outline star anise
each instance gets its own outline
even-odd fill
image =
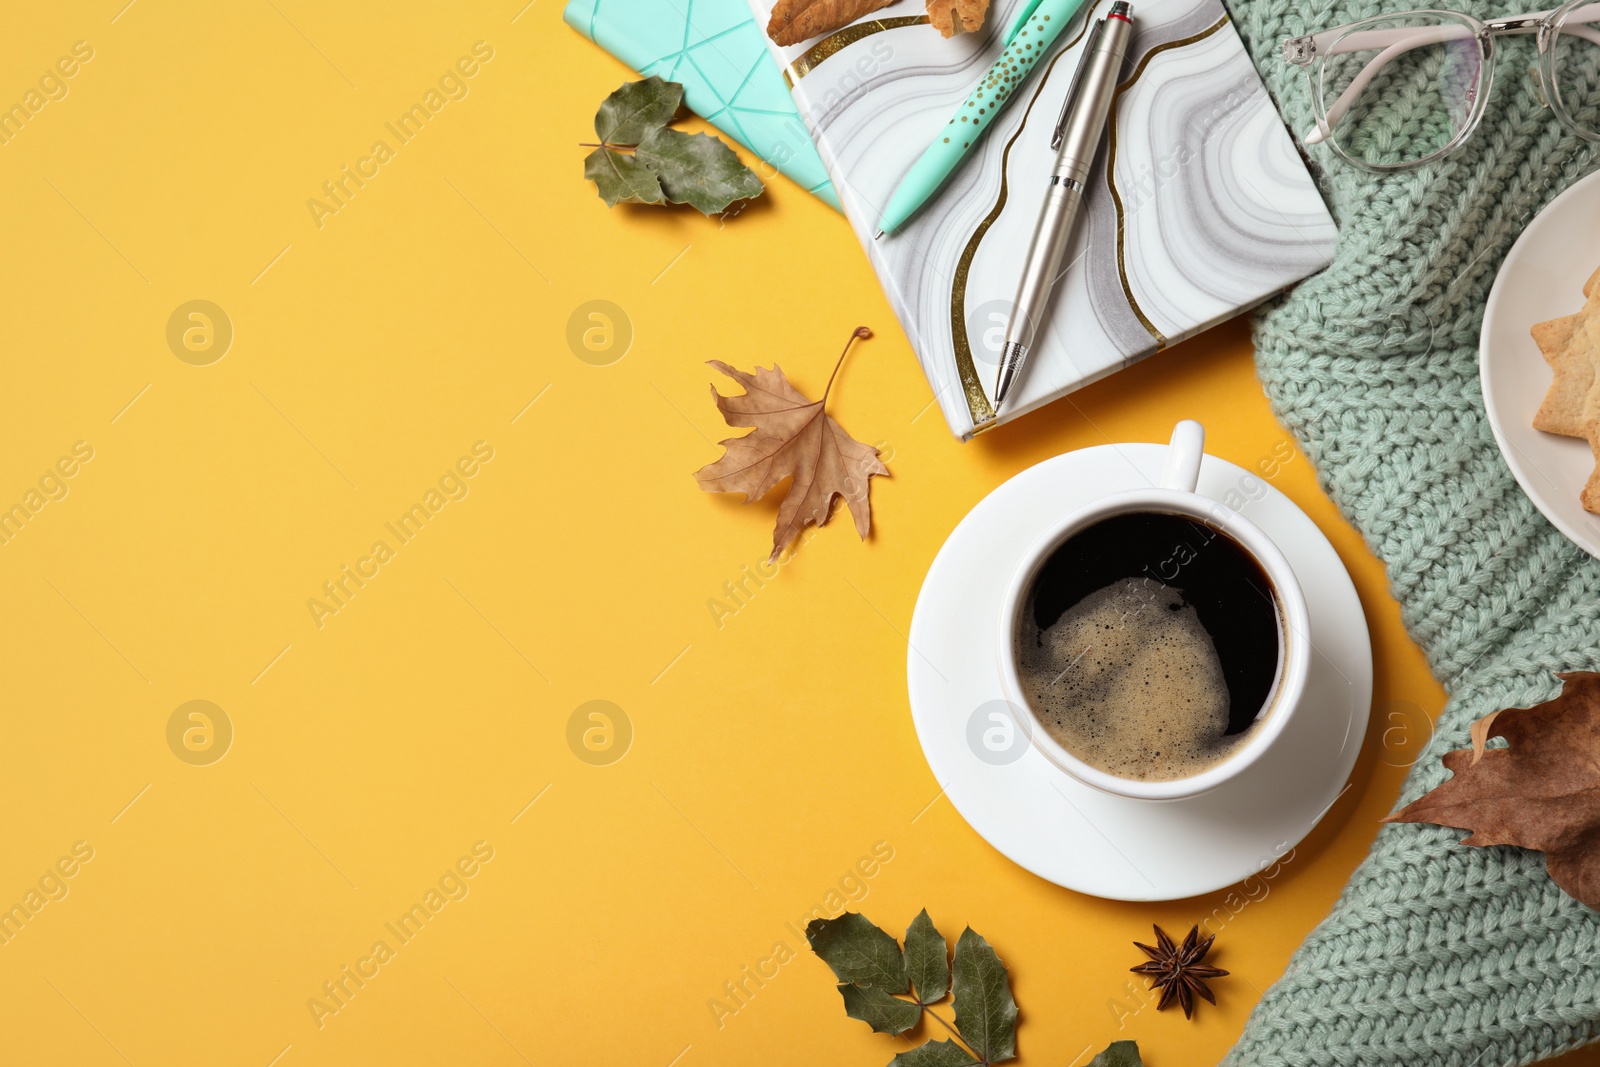
[[[1130,968],[1132,972],[1151,976],[1150,989],[1162,988],[1157,1010],[1163,1009],[1176,998],[1180,1004],[1187,1019],[1192,1017],[1196,994],[1215,1005],[1215,997],[1203,979],[1227,976],[1228,971],[1201,963],[1215,940],[1214,934],[1201,941],[1195,925],[1179,947],[1159,926],[1153,926],[1157,941],[1156,947],[1134,942],[1149,958],[1149,962]]]

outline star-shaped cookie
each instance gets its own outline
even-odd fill
[[[1535,324],[1531,329],[1532,336],[1554,373],[1554,379],[1532,425],[1542,431],[1586,439],[1595,455],[1597,465],[1583,489],[1580,499],[1586,510],[1600,515],[1600,269],[1584,285],[1585,306],[1575,314]]]

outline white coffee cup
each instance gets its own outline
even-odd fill
[[[1310,664],[1309,618],[1304,593],[1282,551],[1256,525],[1225,504],[1196,492],[1204,445],[1204,428],[1188,419],[1175,426],[1160,486],[1106,496],[1065,516],[1033,543],[1019,562],[1002,601],[998,630],[1000,671],[1003,694],[1036,749],[1062,771],[1085,784],[1108,793],[1142,800],[1167,801],[1203,794],[1236,777],[1265,756],[1292,716],[1301,711]],[[1039,720],[1024,694],[1015,655],[1018,625],[1037,574],[1059,546],[1093,524],[1120,514],[1150,512],[1180,515],[1205,523],[1231,538],[1252,557],[1269,579],[1279,617],[1279,660],[1276,680],[1250,733],[1222,762],[1190,777],[1164,781],[1142,781],[1119,777],[1079,759],[1055,740]]]

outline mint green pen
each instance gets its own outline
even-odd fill
[[[990,126],[1001,109],[1077,13],[1085,0],[1027,0],[1005,36],[1003,51],[942,132],[906,174],[885,207],[875,238],[897,231],[937,193]]]

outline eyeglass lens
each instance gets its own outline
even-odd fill
[[[1392,168],[1421,160],[1453,144],[1475,119],[1478,102],[1484,90],[1485,57],[1472,25],[1440,16],[1412,14],[1366,21],[1348,30],[1326,50],[1320,77],[1322,99],[1331,131],[1329,138],[1346,156],[1369,165]],[[1595,74],[1590,56],[1589,72],[1581,90],[1587,100],[1595,100]],[[1600,52],[1586,39],[1584,47]],[[1600,15],[1600,1],[1592,5]]]
[[[1558,17],[1551,37],[1548,64],[1556,99],[1552,101],[1575,127],[1593,137],[1600,138],[1600,2],[1578,5]]]

